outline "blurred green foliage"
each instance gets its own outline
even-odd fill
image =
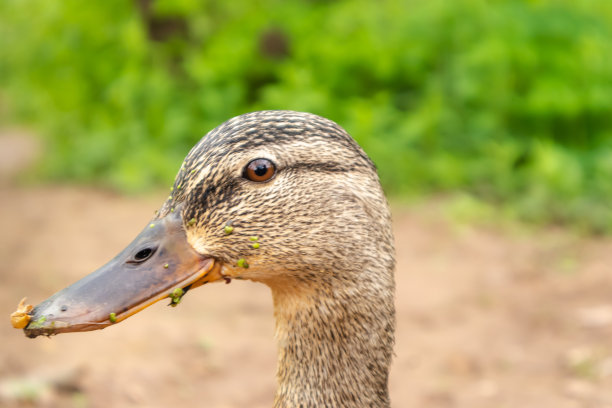
[[[459,190],[526,220],[574,224],[592,231],[612,231],[612,2],[608,0],[442,0],[324,1],[236,0],[228,2],[193,0],[119,0],[89,1],[4,0],[0,5],[0,84],[5,117],[38,124],[48,143],[40,174],[48,178],[95,182],[128,191],[139,191],[162,183],[169,184],[185,153],[202,135],[231,116],[258,109],[293,109],[313,112],[331,118],[347,129],[378,164],[384,188],[390,193],[416,195]]]

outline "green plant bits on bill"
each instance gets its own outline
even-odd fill
[[[168,269],[169,268],[169,264],[167,263],[166,263],[163,265],[164,269]]]
[[[174,307],[178,304],[180,303],[181,299],[185,292],[182,288],[177,288],[172,291],[172,292],[169,297],[171,298],[171,303],[170,305]]]
[[[109,315],[109,319],[111,323],[116,323],[117,319],[116,317],[116,313],[112,312]]]
[[[41,316],[40,318],[33,322],[30,322],[29,327],[30,328],[41,328],[43,324],[46,320],[47,319],[46,316]]]
[[[149,228],[154,228],[155,226],[154,222],[153,224],[152,222],[149,226]]]
[[[237,266],[243,268],[247,269],[249,266],[247,262],[244,258],[240,258],[237,262]]]

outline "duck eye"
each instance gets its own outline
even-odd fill
[[[155,251],[155,248],[146,247],[136,252],[138,253],[134,254],[133,259],[129,260],[128,263],[139,263],[143,262],[152,256]]]
[[[264,182],[270,180],[274,176],[275,172],[275,166],[270,160],[266,159],[256,159],[249,162],[245,168],[243,173],[243,177],[255,182]]]

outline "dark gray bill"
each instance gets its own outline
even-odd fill
[[[216,264],[213,259],[198,254],[188,243],[183,227],[182,218],[177,211],[161,219],[154,220],[136,237],[134,241],[113,259],[96,271],[55,294],[35,307],[30,314],[30,322],[24,329],[25,334],[30,337],[68,332],[87,331],[101,329],[125,319],[159,300],[171,296],[174,301],[192,286],[200,285]]]

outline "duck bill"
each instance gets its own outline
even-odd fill
[[[219,267],[212,258],[202,256],[193,249],[187,241],[182,218],[178,211],[163,218],[154,220],[137,236],[133,242],[108,263],[89,275],[58,292],[35,307],[30,313],[28,325],[23,329],[28,337],[61,333],[97,330],[119,322],[160,300],[170,296],[172,305],[178,304],[182,295],[189,289],[207,282],[219,279]]]

